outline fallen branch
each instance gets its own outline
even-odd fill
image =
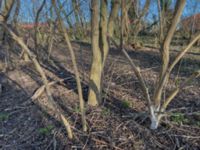
[[[43,83],[45,87],[46,93],[47,94],[49,103],[52,105],[55,110],[54,111],[59,115],[60,121],[61,119],[67,131],[69,138],[72,139],[73,137],[71,128],[67,120],[64,116],[65,116],[61,109],[59,107],[54,100],[51,93],[48,82],[47,78],[41,66],[37,60],[36,57],[30,50],[21,38],[14,33],[4,22],[0,22],[0,23],[7,31],[11,36],[22,48],[27,53],[31,60],[34,64],[36,69],[40,75],[42,79]]]
[[[33,96],[30,98],[33,100],[35,100],[40,97],[45,90],[45,85],[42,85],[41,87],[36,90],[36,92],[34,92]],[[71,78],[72,77],[68,77],[68,78],[61,79],[56,81],[49,82],[48,85],[48,86],[52,86],[58,83],[64,82],[65,81]]]

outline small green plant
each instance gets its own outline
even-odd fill
[[[110,109],[106,108],[102,108],[102,112],[100,113],[104,116],[107,116],[111,114]]]
[[[76,105],[74,109],[75,112],[77,113],[81,113],[81,111],[79,107],[79,106]]]
[[[0,113],[0,121],[3,121],[8,120],[9,116],[9,114],[7,113]]]
[[[126,100],[122,101],[122,107],[127,108],[131,107],[130,106],[130,102]]]
[[[48,125],[48,126],[43,128],[39,128],[39,130],[38,130],[40,134],[46,135],[50,134],[52,130],[54,127],[53,125]]]
[[[179,113],[174,113],[173,115],[172,113],[171,120],[174,122],[180,124],[184,123],[188,123],[190,121],[183,115],[185,114]]]
[[[199,128],[200,126],[200,121],[197,121],[196,124]]]
[[[175,85],[178,86],[180,83],[180,79],[177,78],[175,81]]]

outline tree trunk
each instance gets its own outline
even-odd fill
[[[157,129],[160,123],[160,121],[162,117],[161,113],[160,115],[159,113],[159,109],[157,109],[153,107],[152,106],[151,111],[152,111],[150,117],[151,122],[150,129],[154,130]]]
[[[1,3],[1,11],[0,18],[0,22],[7,22],[7,20],[10,15],[10,13],[14,3],[14,0],[4,0],[4,1],[2,0]],[[2,31],[2,36],[1,36],[0,40],[3,44],[5,42],[7,34],[6,36],[4,29],[1,27],[0,27],[1,28],[0,30],[2,30],[1,33]]]
[[[158,107],[160,106],[160,102],[162,97],[162,91],[164,86],[167,81],[167,77],[164,77],[164,76],[167,71],[167,70],[169,63],[169,50],[171,41],[176,29],[176,27],[178,23],[182,13],[184,7],[186,2],[186,0],[180,0],[182,1],[177,1],[175,8],[174,16],[169,29],[163,43],[161,47],[161,50],[162,64],[158,83],[154,93],[154,101],[156,106]]]
[[[102,0],[101,2],[100,15],[101,13],[100,18],[100,30],[99,28],[100,33],[99,42],[99,46],[101,50],[102,54],[103,52],[102,57],[102,61],[103,59],[102,66],[102,72],[105,64],[105,63],[108,53],[109,48],[108,46],[108,42],[107,35],[108,31],[107,24],[108,26],[107,10],[107,0]]]
[[[112,0],[111,12],[109,17],[108,28],[108,33],[109,37],[113,37],[114,30],[115,26],[115,21],[117,17],[119,9],[119,4],[120,4],[119,0]]]
[[[14,3],[14,0],[5,0],[0,3],[3,3],[1,10],[0,21],[6,21],[10,15],[10,13]]]
[[[92,7],[91,14],[92,19],[91,24],[91,40],[93,57],[92,59],[92,63],[90,75],[89,86],[90,86],[88,100],[88,104],[92,106],[98,105],[98,104],[101,100],[101,84],[102,66],[102,54],[99,47],[99,9],[99,1],[97,0],[92,0],[91,3]]]
[[[51,54],[53,46],[54,40],[55,27],[54,24],[53,20],[50,20],[49,24],[50,28],[49,30],[48,45],[48,57],[47,59],[49,62]]]
[[[117,16],[119,7],[119,1],[117,2],[112,1],[112,8],[111,12],[108,23],[108,17],[107,5],[108,1],[107,0],[103,0],[101,1],[100,14],[100,23],[98,24],[99,11],[98,10],[98,1],[93,0],[92,3],[92,45],[93,57],[91,71],[89,84],[90,86],[88,101],[88,104],[93,106],[98,105],[99,101],[100,103],[102,99],[102,77],[105,64],[108,55],[109,49],[108,37],[112,37],[113,36],[114,26],[114,20]]]

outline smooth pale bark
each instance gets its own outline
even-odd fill
[[[151,122],[150,128],[154,130],[158,128],[160,121],[164,115],[164,111],[165,112],[167,107],[169,104],[182,89],[194,79],[200,76],[200,70],[199,70],[195,72],[181,84],[171,92],[169,96],[167,97],[165,101],[160,108],[157,108],[153,106],[151,106],[152,109],[150,110],[153,110],[153,115],[150,116]]]
[[[48,58],[47,58],[49,62],[51,54],[53,46],[54,38],[54,34],[53,36],[54,30],[54,26],[52,20],[50,23],[50,33],[48,39]]]
[[[160,107],[160,103],[162,96],[162,91],[166,82],[167,82],[167,78],[164,79],[164,76],[167,70],[169,63],[169,50],[171,41],[176,29],[178,23],[182,14],[182,12],[184,8],[186,1],[187,0],[179,0],[181,1],[177,1],[176,3],[174,15],[172,20],[171,25],[168,31],[163,43],[161,47],[161,52],[162,64],[158,82],[154,93],[154,99],[153,97],[156,107]]]
[[[169,104],[175,97],[188,83],[195,78],[196,78],[200,75],[200,71],[198,70],[187,79],[170,93],[169,95],[161,105],[161,98],[159,102],[159,108],[157,104],[155,103],[152,107],[154,110],[154,115],[151,115],[152,124],[151,125],[151,129],[157,129],[158,126],[161,119],[163,115],[162,113],[165,112],[166,109]],[[175,66],[192,46],[200,39],[200,34],[199,34],[190,42],[186,48],[178,53],[174,60],[168,68],[160,82],[159,81],[158,86],[164,86],[167,81],[169,77],[171,72]],[[161,92],[162,95],[162,91],[158,91]]]
[[[108,39],[113,36],[114,26],[114,21],[116,18],[118,14],[119,4],[119,0],[113,0],[112,3],[112,8],[108,21],[108,12],[107,8],[108,2],[107,0],[103,0],[101,1],[100,12],[100,23],[98,19],[99,15],[98,6],[98,1],[92,1],[92,47],[93,57],[91,70],[90,77],[90,84],[89,82],[90,87],[88,100],[88,104],[92,106],[98,105],[101,101],[102,97],[102,76],[105,64],[109,50],[109,46]]]
[[[179,1],[176,2],[175,11],[171,24],[171,25],[169,29],[161,47],[161,52],[162,64],[158,82],[155,89],[153,98],[154,102],[154,106],[151,107],[154,109],[154,115],[151,115],[151,129],[157,129],[157,128],[162,117],[162,115],[157,112],[162,111],[164,111],[165,110],[161,110],[161,104],[163,89],[168,80],[170,74],[166,74],[168,68],[169,62],[169,50],[171,41],[176,29],[176,27],[180,19],[186,1],[185,0]],[[161,21],[163,21],[162,19]],[[177,95],[177,92],[176,93]]]
[[[49,23],[50,29],[49,30],[48,45],[48,57],[47,59],[49,62],[51,54],[53,46],[54,40],[55,27],[54,23],[55,24],[54,20],[53,19],[53,8],[51,5],[50,12],[50,18],[51,16]]]
[[[168,105],[181,90],[194,79],[200,76],[200,70],[198,70],[194,73],[187,79],[181,84],[172,91],[166,99],[165,101],[160,108],[154,106],[150,97],[147,85],[146,86],[145,81],[140,72],[140,68],[137,66],[136,65],[124,48],[122,48],[122,51],[125,56],[129,62],[139,82],[143,93],[147,102],[148,106],[151,123],[150,128],[153,130],[157,129],[159,125],[160,121],[164,115],[164,111],[165,112]],[[183,56],[194,44],[200,38],[200,34],[194,38],[192,42],[182,51],[175,57],[175,59],[170,66],[169,69],[168,73],[170,74],[171,71],[176,64]],[[112,37],[111,40],[116,47],[120,49],[120,45],[119,47],[117,44]]]
[[[163,31],[164,33],[163,28],[163,19],[164,15],[163,17],[163,12],[161,8],[161,5],[160,0],[157,0],[157,4],[159,16],[159,42],[161,43],[163,40],[164,34]]]
[[[113,37],[114,30],[115,26],[115,21],[118,15],[119,8],[120,4],[120,1],[118,0],[112,0],[111,12],[109,17],[108,28],[108,35],[109,37]]]
[[[171,18],[170,12],[171,13],[170,7],[172,3],[172,1],[170,0],[157,0],[158,9],[159,15],[159,22],[160,20],[159,29],[160,27],[159,36],[159,43],[162,44],[167,32],[167,30],[170,24],[169,25]]]
[[[99,0],[92,0],[91,3],[92,8],[91,11],[91,37],[92,53],[93,53],[91,70],[90,75],[89,85],[90,89],[89,88],[88,104],[92,106],[96,106],[101,100],[101,84],[102,66],[102,54],[99,47]]]
[[[120,36],[123,37],[124,42],[127,42],[129,37],[130,27],[129,22],[128,11],[131,3],[127,3],[127,2],[128,1],[124,0],[122,1],[121,2],[121,13],[122,15],[121,20],[121,24],[123,21],[123,26],[120,27],[124,29],[120,30],[123,31],[123,35]]]
[[[148,89],[143,78],[140,73],[140,69],[137,67],[123,47],[123,32],[124,28],[123,19],[123,13],[124,1],[122,0],[121,9],[122,7],[121,26],[121,47],[122,51],[126,57],[129,61],[137,78],[138,78],[140,84],[144,95],[148,103],[149,113],[151,121],[151,123],[150,128],[154,130],[155,129],[157,129],[160,122],[160,121],[164,115],[164,111],[165,112],[168,105],[172,100],[178,93],[185,86],[192,80],[197,77],[200,76],[200,72],[199,70],[192,75],[176,88],[172,91],[165,101],[161,104],[161,98],[158,102],[158,105],[156,104],[155,99],[151,100],[148,90]],[[185,2],[185,0],[180,1],[177,1],[175,11],[174,17],[172,21],[172,24],[166,37],[163,46],[165,49],[162,50],[166,51],[169,53],[169,47],[179,19],[183,10]],[[174,60],[169,67],[167,66],[166,70],[163,75],[163,76],[164,77],[160,76],[160,82],[157,83],[158,87],[163,87],[158,89],[161,90],[166,83],[169,77],[171,72],[174,67],[183,56],[194,44],[200,37],[200,35],[197,35],[189,45],[182,51],[176,56]],[[162,95],[162,91],[163,90],[159,91]],[[157,91],[155,90],[155,92],[159,92]]]
[[[107,0],[103,0],[101,1],[100,16],[100,30],[99,28],[100,33],[99,42],[99,46],[103,54],[102,55],[102,61],[103,59],[102,66],[102,70],[103,70],[106,58],[107,58],[109,48],[108,45],[108,41],[107,36],[108,30],[107,26],[108,26],[107,7],[107,2],[108,4]]]

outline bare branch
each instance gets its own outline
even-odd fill
[[[21,38],[16,35],[4,22],[1,22],[1,26],[2,24],[3,26],[9,33],[12,37],[22,48],[27,53],[34,64],[36,69],[41,76],[43,82],[45,86],[45,87],[49,102],[54,108],[56,113],[57,113],[62,120],[67,130],[67,132],[69,136],[70,140],[71,139],[73,138],[72,133],[71,127],[70,126],[67,120],[64,116],[64,115],[59,107],[53,99],[51,92],[49,87],[47,78],[42,68],[37,60],[35,56],[29,49],[26,45]]]
[[[80,107],[82,118],[83,131],[87,131],[87,125],[85,115],[85,106],[83,98],[82,89],[80,78],[80,77],[77,65],[76,59],[73,48],[72,47],[71,43],[69,39],[69,37],[63,22],[60,17],[60,15],[58,9],[54,0],[52,0],[52,2],[54,6],[56,13],[59,19],[59,23],[63,32],[64,38],[65,38],[65,42],[66,42],[72,59],[73,67],[75,71],[76,80],[78,91],[80,106]]]
[[[200,34],[198,34],[188,45],[185,49],[180,52],[175,58],[173,62],[170,66],[168,70],[169,74],[171,72],[174,67],[187,52],[200,38]]]
[[[167,68],[168,70],[169,62],[169,47],[173,36],[182,13],[184,7],[186,2],[186,0],[180,0],[182,1],[177,1],[176,3],[174,15],[172,20],[171,25],[169,29],[162,45],[161,49],[162,65],[159,77],[159,80],[156,86],[156,87],[153,98],[155,103],[156,107],[160,107],[160,104],[162,95],[162,91],[164,87],[166,82],[167,82],[169,75],[170,74],[166,74]]]
[[[146,98],[148,105],[150,113],[151,112],[150,109],[151,111],[150,106],[151,108],[152,104],[149,93],[148,89],[142,76],[140,72],[139,66],[138,68],[136,65],[132,60],[124,48],[122,49],[121,49],[123,53],[128,60],[130,64],[131,65],[134,72],[139,81],[140,85],[145,96],[145,100]],[[118,45],[111,36],[110,38],[111,40],[115,46],[119,49],[120,49],[120,45],[119,47]]]
[[[41,87],[37,89],[31,98],[33,100],[34,100],[40,97],[45,90],[45,86],[43,84]],[[68,78],[61,79],[56,81],[49,82],[48,85],[51,86],[55,85],[55,84],[63,82],[71,78],[72,77],[68,77]]]
[[[178,92],[184,88],[187,84],[191,82],[191,81],[199,76],[200,76],[200,70],[199,70],[194,73],[181,84],[178,86],[180,87],[178,87],[173,91],[172,92],[166,100],[162,106],[161,110],[162,112],[166,109],[169,104],[174,98],[178,93]]]

